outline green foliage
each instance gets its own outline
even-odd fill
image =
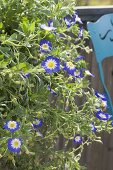
[[[75,58],[82,54],[85,49],[88,53],[90,50],[85,45],[85,39],[89,38],[85,29],[83,38],[78,38],[78,34],[80,29],[78,24],[74,24],[68,29],[64,21],[64,17],[69,14],[72,15],[75,9],[75,0],[14,0],[1,0],[0,3],[0,71],[0,138],[1,136],[0,145],[0,155],[1,159],[0,164],[0,168],[3,169],[8,166],[9,169],[19,170],[23,169],[28,170],[55,170],[72,169],[80,170],[79,159],[84,145],[92,142],[90,141],[100,141],[100,138],[96,136],[96,134],[92,132],[90,125],[94,121],[98,132],[105,130],[110,132],[111,127],[110,122],[102,121],[96,118],[95,114],[97,107],[101,109],[102,101],[94,95],[94,90],[89,88],[89,82],[87,78],[87,74],[84,74],[84,77],[73,80],[73,76],[67,75],[63,68],[63,63],[71,61],[75,65],[77,69],[87,68],[87,64],[83,59],[75,63]],[[47,74],[41,64],[43,60],[47,57],[49,53],[40,53],[40,41],[43,39],[47,39],[52,43],[53,47],[49,54],[59,58],[61,62],[61,68],[59,72],[50,74]],[[7,147],[7,139],[12,138],[22,138],[21,152],[17,154],[10,152]],[[11,120],[20,122],[20,129],[12,133],[5,129],[3,127],[6,122]],[[69,141],[73,141],[75,134],[80,134],[82,137],[87,136],[83,139],[83,143],[78,147],[68,148]],[[54,27],[56,27],[55,33],[52,31],[48,31],[41,28],[41,24],[48,24],[49,19],[52,19]],[[55,146],[60,135],[64,135],[65,139],[64,147],[60,150]],[[43,119],[43,126],[35,130],[32,125],[34,120],[34,118]],[[53,96],[48,89],[48,84],[54,89],[58,96]],[[29,77],[24,77],[27,73],[31,73]],[[78,100],[81,100],[81,105],[78,105]]]

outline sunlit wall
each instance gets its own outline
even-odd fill
[[[113,5],[113,0],[76,0],[77,4],[77,6],[80,5],[80,6],[84,5],[88,6],[86,5],[90,6],[89,5],[93,6],[97,5],[100,6],[104,5],[102,6],[107,5]]]

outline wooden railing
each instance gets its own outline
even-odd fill
[[[91,21],[95,21],[103,15],[111,13],[113,13],[113,6],[80,6],[82,7],[78,6],[80,7],[76,7],[76,9],[80,18],[81,18],[83,22]]]
[[[102,133],[101,133],[103,144],[99,143],[96,142],[91,145],[87,147],[85,147],[81,160],[81,164],[86,165],[87,169],[88,170],[113,170],[113,132],[110,134],[104,132]],[[76,7],[76,9],[80,18],[81,18],[84,24],[84,27],[87,29],[86,25],[87,21],[92,21],[94,22],[101,17],[101,16],[106,14],[113,13],[113,6],[106,6],[98,7],[94,6],[92,6],[87,7]],[[92,53],[88,54],[86,54],[86,59],[89,64],[89,68],[91,72],[95,75],[95,78],[91,78],[91,88],[92,86],[95,90],[99,90],[101,92],[103,91],[102,84],[101,84],[99,75],[97,63],[96,61],[94,52],[92,50]],[[112,100],[113,102],[113,57],[107,59],[103,62],[103,66],[105,75],[105,79],[106,85],[107,85],[111,95]],[[92,48],[91,40],[90,42],[89,40],[88,45]]]

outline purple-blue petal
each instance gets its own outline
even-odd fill
[[[34,129],[36,129],[43,126],[43,120],[41,119],[35,118],[35,120],[32,125]],[[38,120],[38,125],[37,123]]]
[[[64,20],[68,28],[70,28],[72,24],[72,18],[70,16],[66,16],[65,15]]]
[[[86,58],[83,56],[79,56],[75,58],[75,61],[78,62],[80,60],[84,60]]]
[[[81,27],[78,34],[78,38],[82,38],[83,34],[83,27]]]
[[[52,50],[52,43],[49,41],[45,39],[43,40],[41,40],[40,43],[40,51],[44,53],[47,53]],[[42,45],[45,45],[43,44],[47,44],[49,48],[50,49],[46,50],[42,48]]]
[[[51,27],[53,27],[53,20],[49,20],[48,22],[48,26]]]
[[[95,94],[99,99],[100,97],[103,101],[107,101],[107,99],[105,95],[104,94],[100,94],[100,93],[96,91]]]
[[[113,122],[112,120],[111,125],[113,128]]]
[[[104,121],[108,121],[109,120],[111,116],[107,113],[105,113],[100,110],[101,111],[97,111],[95,114],[97,118]]]
[[[74,75],[74,73],[76,70],[75,66],[73,69],[72,69],[68,67],[67,68],[67,63],[64,63],[64,68],[62,68],[66,71],[67,71],[68,74]]]
[[[11,143],[15,138],[9,138],[7,144],[8,150],[15,153],[19,153],[21,150],[21,148],[20,147],[16,148],[13,148],[11,144]],[[19,139],[19,140],[21,143],[22,145],[22,139],[21,138],[17,138],[15,139]]]
[[[77,144],[81,144],[83,140],[81,136],[78,134],[76,135],[75,135],[74,139],[74,143]],[[76,139],[78,136],[79,140]]]
[[[25,73],[27,74],[23,74],[21,75],[25,78],[28,78],[29,77],[31,73]]]
[[[75,69],[77,70],[74,72],[74,75],[75,79],[78,78],[83,78],[84,76],[84,75],[82,71],[82,70]]]
[[[74,23],[78,23],[77,22],[80,24],[83,24],[82,20],[78,17],[78,13],[76,12],[72,15],[72,19]]]
[[[60,69],[60,60],[57,58],[52,56],[48,56],[43,62],[42,60],[42,64],[41,64],[44,69],[45,69],[46,73],[49,73],[50,74],[54,72],[58,72]],[[47,69],[46,62],[50,60],[53,60],[56,64],[55,68],[52,69],[48,68]]]
[[[97,130],[97,129],[94,124],[94,122],[90,124],[92,132],[96,132]]]
[[[48,86],[48,90],[49,90],[51,94],[56,95],[58,94],[52,89],[51,88],[49,84]]]
[[[12,133],[13,133],[18,130],[20,129],[20,123],[15,121],[16,123],[16,127],[14,129],[10,129],[8,126],[9,121],[7,121],[3,127],[5,127],[3,128],[11,132]]]

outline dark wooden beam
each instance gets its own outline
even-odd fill
[[[95,21],[103,15],[111,13],[113,13],[113,6],[78,6],[77,8],[76,6],[76,11],[77,11],[79,16],[82,20],[84,22],[91,21]]]

